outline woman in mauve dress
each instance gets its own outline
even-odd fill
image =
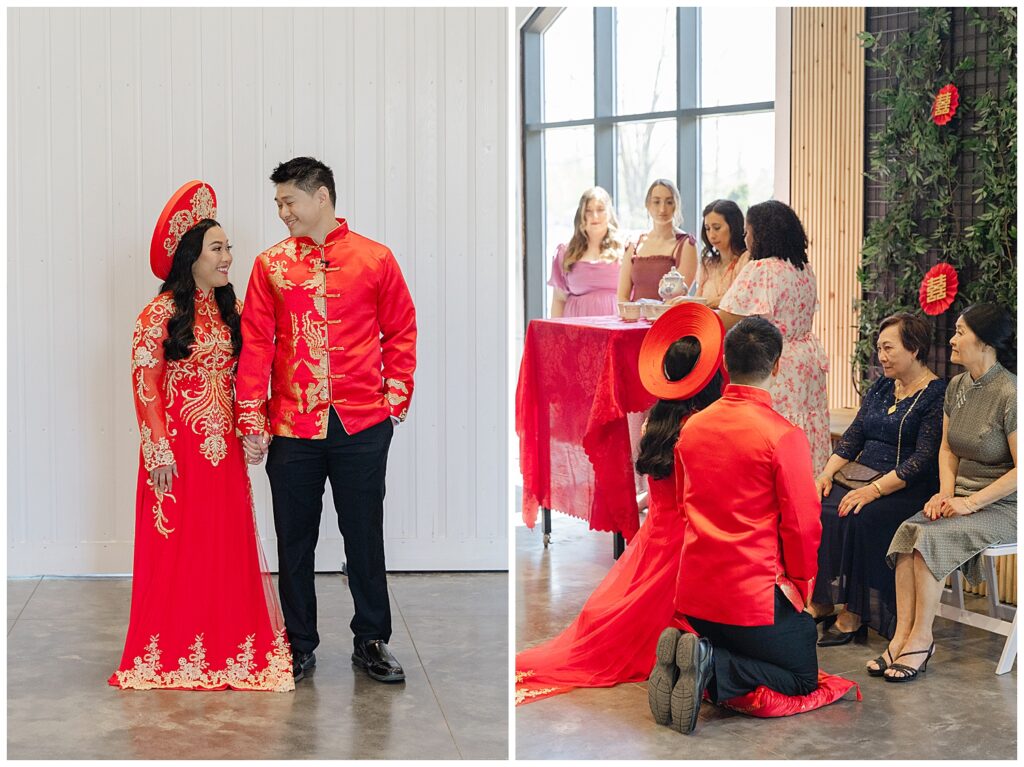
[[[697,273],[697,256],[695,238],[681,229],[681,204],[678,190],[672,181],[662,178],[651,183],[645,199],[645,206],[652,220],[652,229],[638,238],[636,242],[627,245],[619,276],[618,291],[618,301],[636,301],[643,299],[661,300],[658,290],[661,278],[674,267],[681,273],[688,289],[694,283]]]

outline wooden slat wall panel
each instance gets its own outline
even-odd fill
[[[283,159],[310,153],[333,166],[340,212],[359,233],[387,243],[397,255],[416,302],[420,328],[417,386],[409,421],[397,429],[390,454],[386,522],[387,557],[392,570],[506,569],[509,434],[503,404],[509,374],[507,329],[508,79],[509,12],[503,8],[240,8],[11,9],[8,14],[8,294],[9,356],[8,573],[14,575],[130,572],[139,438],[132,402],[129,349],[135,317],[158,287],[148,268],[148,244],[155,219],[172,190],[189,178],[206,178],[219,194],[220,216],[236,248],[231,281],[242,296],[256,253],[287,235],[274,210],[269,173]],[[269,488],[263,468],[252,470],[258,524],[270,565],[277,564]],[[317,568],[338,569],[343,557],[330,495],[326,498]]]
[[[1009,555],[996,559],[996,567],[999,601],[1005,603],[1016,605],[1017,582],[1016,555]],[[964,592],[987,596],[987,583],[981,583],[976,588],[964,581]]]
[[[791,190],[790,203],[801,219],[809,237],[809,258],[817,276],[821,309],[815,318],[814,329],[829,355],[828,397],[830,408],[857,407],[857,395],[851,379],[849,362],[856,338],[856,318],[852,303],[861,295],[856,276],[863,233],[864,75],[864,53],[855,35],[864,29],[863,8],[792,8],[792,55]]]

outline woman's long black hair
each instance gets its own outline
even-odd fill
[[[637,472],[659,480],[672,474],[674,464],[674,446],[679,437],[682,419],[687,415],[701,410],[720,398],[723,381],[721,371],[717,371],[709,382],[700,392],[689,398],[680,400],[658,400],[649,413],[646,430],[640,442],[636,466]],[[679,380],[692,370],[698,359],[701,347],[699,342],[694,336],[686,336],[673,343],[667,351],[664,364],[666,375],[670,380]]]
[[[169,360],[180,360],[188,357],[195,342],[194,328],[195,318],[195,292],[197,288],[192,271],[193,266],[201,253],[206,232],[214,226],[220,226],[214,219],[203,219],[184,234],[175,252],[170,272],[159,292],[172,292],[176,311],[168,323],[168,337],[164,342],[165,358]],[[233,286],[229,284],[214,289],[214,296],[223,321],[230,331],[234,355],[238,355],[242,346],[239,315]]]

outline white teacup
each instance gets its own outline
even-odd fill
[[[618,302],[618,312],[620,317],[623,321],[630,322],[638,321],[641,317],[641,304],[636,302]]]

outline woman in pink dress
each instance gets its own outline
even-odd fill
[[[687,288],[695,281],[697,272],[697,256],[695,238],[681,229],[680,195],[674,183],[667,179],[656,179],[649,188],[645,200],[645,205],[653,223],[651,230],[638,238],[636,242],[627,245],[619,276],[618,301],[636,301],[644,298],[660,300],[658,289],[661,278],[674,267],[682,274]]]
[[[583,192],[574,220],[574,233],[568,244],[558,245],[548,285],[554,288],[550,314],[551,318],[612,315],[616,314],[616,288],[623,247],[619,236],[618,223],[609,194],[602,187],[593,187]]]
[[[828,359],[822,344],[812,331],[813,316],[818,307],[816,280],[807,258],[807,239],[803,226],[793,210],[780,201],[770,200],[750,207],[746,217],[746,245],[751,258],[720,302],[719,314],[727,330],[745,317],[756,315],[768,319],[779,328],[784,340],[779,373],[770,390],[773,408],[802,429],[809,440],[816,473],[822,472],[830,453],[830,433],[826,386]]]
[[[673,599],[685,525],[676,503],[677,485],[682,483],[674,466],[674,446],[688,417],[719,399],[724,380],[718,371],[702,389],[686,399],[657,401],[651,410],[636,463],[637,471],[648,475],[650,504],[647,518],[622,555],[587,600],[576,619],[556,637],[516,654],[516,705],[523,704],[581,687],[605,687],[646,680],[654,663],[659,633],[674,620]],[[664,368],[668,380],[678,381],[691,372],[701,354],[701,343],[691,335],[674,342],[665,355]]]

